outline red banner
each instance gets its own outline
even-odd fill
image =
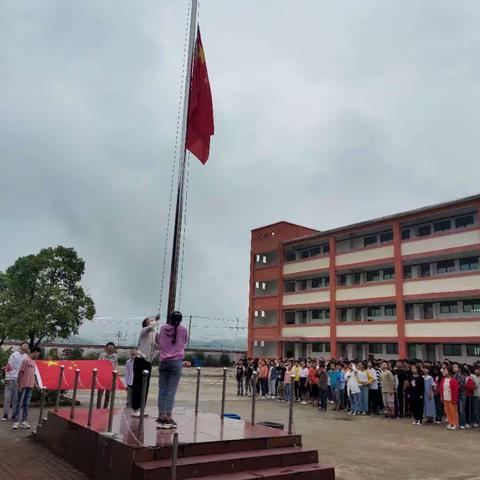
[[[44,360],[42,361],[36,361],[37,370],[36,374],[39,386],[44,387],[50,390],[56,390],[58,386],[61,368],[62,364],[64,366],[60,390],[73,390],[75,375],[77,368],[80,372],[79,376],[78,389],[90,389],[92,384],[92,372],[95,367],[97,371],[96,389],[111,390],[112,384],[112,376],[113,368],[111,362],[107,360]],[[120,377],[117,377],[116,389],[125,389]]]

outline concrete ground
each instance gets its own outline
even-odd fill
[[[443,425],[412,426],[409,420],[394,421],[376,417],[350,417],[346,414],[333,412],[321,413],[312,407],[295,404],[294,420],[295,431],[303,435],[304,447],[318,449],[321,463],[335,465],[337,480],[480,480],[480,467],[478,462],[480,439],[480,429],[460,431],[447,431]],[[84,480],[86,477],[33,441],[27,431],[11,431],[11,422],[0,422],[0,478],[7,480],[33,479],[40,480]],[[222,382],[220,369],[203,369],[200,411],[219,414]],[[257,400],[256,420],[287,423],[288,410],[286,405],[270,400]],[[250,419],[251,403],[250,398],[238,398],[235,394],[233,372],[229,372],[226,412],[237,413],[244,419]],[[195,396],[195,369],[185,369],[177,398],[177,406],[181,408],[192,408]],[[153,377],[148,403],[148,409],[154,411],[156,403],[157,379]],[[38,410],[32,408],[31,421],[33,427],[38,416]],[[125,394],[121,391],[117,397],[119,404],[125,400]],[[88,395],[82,393],[79,398],[86,405]]]

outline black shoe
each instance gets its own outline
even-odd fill
[[[178,427],[177,423],[172,419],[170,419],[165,421],[166,425],[167,425],[171,428],[174,429]]]

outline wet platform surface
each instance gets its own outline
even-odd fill
[[[173,440],[174,432],[178,432],[180,444],[197,444],[224,441],[287,437],[288,433],[284,431],[258,425],[253,425],[249,422],[226,418],[222,420],[219,415],[200,413],[196,416],[194,411],[181,408],[176,408],[173,416],[178,425],[178,429],[172,430],[157,429],[156,415],[149,411],[149,416],[144,418],[143,432],[140,431],[139,418],[131,417],[131,409],[115,409],[112,426],[112,434],[116,440],[132,447],[157,447],[170,446]],[[109,411],[104,409],[94,409],[91,430],[100,433],[105,433],[108,429],[108,423]],[[88,409],[77,408],[75,412],[75,418],[70,420],[70,409],[60,409],[54,414],[82,426],[87,426]]]

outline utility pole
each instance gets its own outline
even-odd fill
[[[240,318],[236,317],[236,329],[235,338],[235,342],[234,347],[235,345],[235,350],[238,350],[237,345],[238,336],[239,324],[239,319]]]
[[[190,346],[191,329],[192,323],[192,315],[190,315],[189,318],[188,336],[187,348],[191,347]]]

